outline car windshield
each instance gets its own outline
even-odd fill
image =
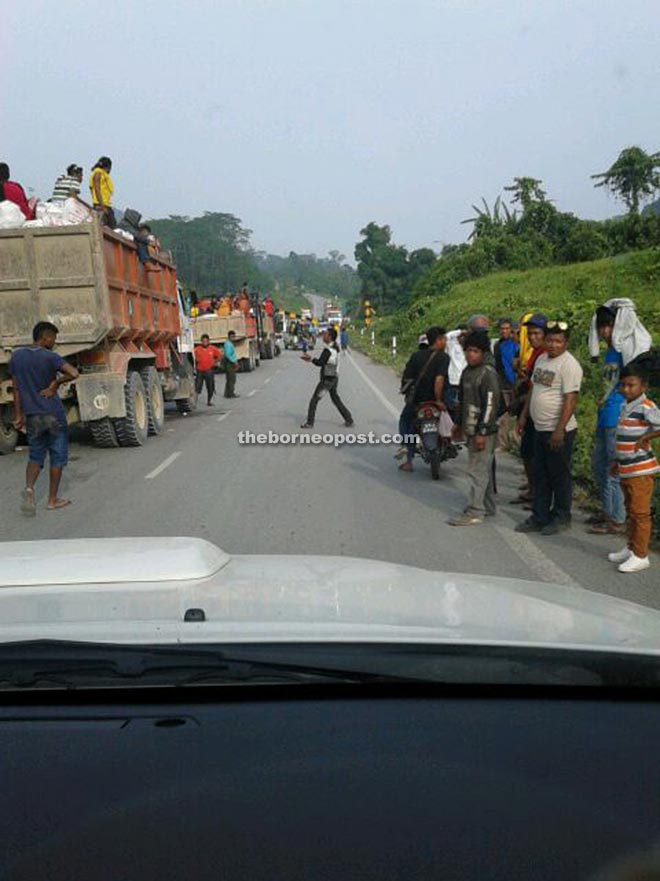
[[[124,17],[120,6],[46,4],[26,0],[3,15],[4,136],[0,169],[0,660],[3,688],[125,684],[423,681],[654,685],[660,641],[660,163],[656,3],[457,2],[251,3],[137,5]]]

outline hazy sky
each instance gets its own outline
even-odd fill
[[[463,240],[468,230],[459,224],[482,194],[490,202],[516,174],[539,176],[559,208],[600,219],[621,209],[588,178],[608,166],[622,147],[634,144],[659,150],[660,54],[658,50],[659,0],[428,0],[254,0],[207,2],[6,0],[0,37],[1,151],[15,178],[47,197],[57,174],[72,161],[88,168],[101,154],[112,156],[117,205],[135,207],[152,216],[220,211],[236,213],[253,232],[254,246],[277,253],[340,250],[350,258],[361,227],[371,220],[391,225],[396,241],[411,247]]]

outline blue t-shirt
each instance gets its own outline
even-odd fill
[[[597,423],[597,428],[615,428],[618,422],[620,411],[625,399],[619,391],[619,381],[620,373],[623,367],[622,355],[613,348],[608,348],[605,355],[605,364],[603,374],[603,378],[605,386],[604,393],[599,405]]]
[[[235,350],[233,343],[228,340],[223,343],[224,356],[227,360],[232,363],[237,363],[237,358]]]
[[[67,423],[64,407],[58,393],[47,399],[39,393],[46,389],[57,376],[65,362],[59,354],[40,346],[21,348],[14,352],[10,360],[9,369],[18,387],[23,411],[25,415],[56,415],[62,423]]]

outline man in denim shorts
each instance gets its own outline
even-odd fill
[[[65,410],[58,393],[58,386],[78,378],[78,371],[53,351],[58,331],[57,327],[49,322],[37,322],[33,330],[34,346],[18,349],[12,356],[9,367],[14,383],[14,423],[16,428],[26,432],[29,446],[29,459],[26,471],[26,485],[22,496],[21,511],[28,516],[36,515],[35,484],[49,454],[50,476],[47,510],[56,510],[68,506],[71,501],[59,497],[58,492],[63,469],[68,461],[68,436]]]

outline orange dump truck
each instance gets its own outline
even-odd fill
[[[79,381],[60,387],[70,423],[87,423],[98,446],[135,446],[143,444],[149,435],[163,431],[165,401],[174,401],[183,413],[195,406],[192,332],[182,306],[173,263],[159,257],[160,272],[147,273],[138,260],[135,244],[94,221],[74,226],[21,228],[0,230],[0,452],[11,452],[18,438],[11,424],[13,387],[7,364],[15,348],[32,344],[32,326],[39,320],[49,320],[59,328],[57,351],[81,371]]]

